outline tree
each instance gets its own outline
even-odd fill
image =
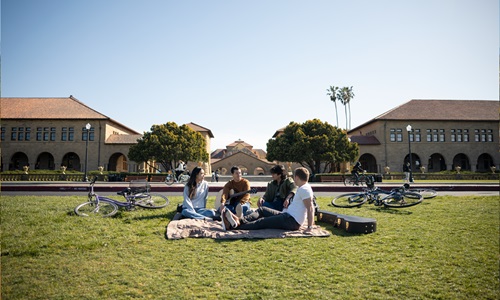
[[[330,96],[330,99],[333,103],[334,101],[335,107],[336,119],[337,127],[339,127],[338,120],[338,113],[336,101],[337,101],[337,93],[339,88],[334,86],[330,86],[329,90],[328,88],[327,91],[327,95]]]
[[[327,95],[330,96],[330,100],[335,103],[336,118],[337,122],[337,127],[339,127],[338,121],[338,117],[336,101],[340,101],[344,105],[346,121],[346,129],[351,129],[351,117],[350,102],[354,96],[353,90],[352,92],[353,87],[344,87],[340,88],[335,86],[331,86],[327,91]],[[347,115],[347,105],[349,110],[349,118]]]
[[[200,133],[195,131],[186,125],[179,126],[173,122],[169,122],[161,125],[153,125],[150,132],[145,132],[142,138],[138,140],[138,143],[130,147],[128,155],[131,160],[138,162],[142,162],[155,161],[163,166],[165,170],[169,170],[174,169],[176,163],[180,160],[187,162],[190,161],[208,161],[208,153],[206,150],[206,140]]]
[[[338,163],[349,161],[354,161],[359,154],[359,149],[356,143],[350,142],[345,131],[315,118],[314,120],[309,120],[302,124],[292,122],[284,129],[284,133],[274,139],[270,139],[267,144],[267,160],[272,161],[295,162],[311,170],[312,174],[325,173],[331,172]]]

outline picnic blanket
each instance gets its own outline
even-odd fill
[[[223,231],[221,221],[211,221],[192,219],[178,219],[177,215],[168,223],[166,230],[166,237],[173,240],[177,239],[190,238],[234,239],[259,239],[276,238],[299,237],[326,237],[330,236],[330,232],[327,231],[318,226],[317,226],[309,232],[305,232],[307,228],[303,227],[296,231],[290,231],[278,229],[246,230],[233,230]]]

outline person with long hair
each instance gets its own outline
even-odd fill
[[[189,179],[184,188],[183,196],[182,211],[182,215],[187,218],[199,219],[204,220],[209,220],[218,219],[217,215],[215,210],[206,208],[207,201],[209,189],[208,184],[204,179],[205,175],[205,171],[199,167],[195,167],[192,171],[191,175]]]

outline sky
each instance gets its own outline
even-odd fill
[[[210,129],[214,136],[211,142],[211,151],[225,147],[235,141],[241,140],[266,151],[266,144],[276,131],[293,121],[301,123],[314,118],[337,126],[334,104],[325,93],[329,86],[352,86],[355,95],[351,102],[351,129],[413,99],[499,100],[499,0],[358,0],[352,1],[330,0],[233,0],[1,0],[1,97],[74,97],[95,110],[141,133],[149,131],[152,125],[174,122],[180,125],[192,122]],[[339,127],[346,128],[343,105],[338,104]]]

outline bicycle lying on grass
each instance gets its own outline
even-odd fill
[[[372,203],[376,206],[382,206],[393,208],[401,208],[413,206],[419,204],[423,201],[423,196],[418,193],[406,191],[405,187],[396,188],[389,191],[382,190],[374,186],[374,181],[372,175],[367,178],[367,184],[368,188],[363,189],[363,192],[357,192],[342,194],[334,198],[331,203],[333,206],[347,208],[360,206],[367,202],[371,204]]]
[[[90,183],[88,197],[88,201],[77,206],[74,210],[77,215],[87,217],[92,216],[109,217],[115,215],[117,212],[119,207],[123,207],[128,210],[132,210],[137,206],[148,209],[157,209],[162,208],[168,205],[169,201],[167,197],[160,194],[153,194],[149,193],[149,185],[147,181],[132,181],[129,188],[119,192],[116,194],[123,196],[126,201],[122,201],[98,195],[94,191],[94,186],[97,177],[94,177]]]
[[[413,192],[422,195],[423,199],[430,199],[435,197],[438,195],[437,191],[433,190],[434,189],[420,188],[410,188],[410,185],[406,183],[405,185],[404,183],[404,187],[407,192]]]

